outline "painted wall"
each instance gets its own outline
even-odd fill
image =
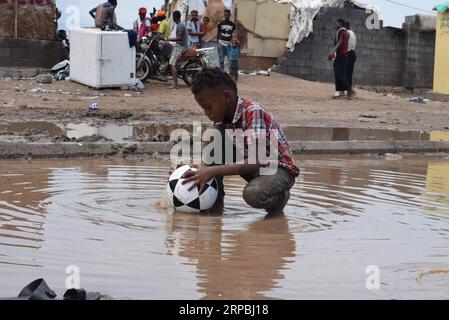
[[[449,10],[444,13],[439,13],[437,18],[437,22],[436,43],[435,61],[434,80],[434,91],[438,93],[449,94]]]

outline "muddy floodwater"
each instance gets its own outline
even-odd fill
[[[171,212],[154,205],[163,195],[170,164],[132,160],[100,160],[88,159],[56,160],[0,160],[0,297],[13,297],[30,281],[42,276],[59,296],[65,291],[66,277],[73,273],[73,265],[80,270],[80,286],[119,299],[406,299],[449,299],[449,159],[445,156],[414,155],[399,157],[362,156],[303,157],[297,159],[303,171],[292,191],[291,199],[283,217],[267,219],[262,211],[249,208],[241,197],[244,181],[236,177],[226,179],[225,209],[222,216],[206,216]]]

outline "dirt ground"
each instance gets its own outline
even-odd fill
[[[96,90],[70,81],[60,81],[45,85],[37,83],[33,80],[20,80],[2,79],[0,83],[0,120],[4,122],[45,120],[50,121],[102,123],[107,122],[120,123],[143,122],[189,122],[195,120],[208,121],[186,86],[174,91],[169,89],[171,82],[148,81],[143,93],[126,90],[112,89]],[[334,89],[333,85],[307,81],[272,72],[271,76],[260,76],[242,75],[238,85],[240,95],[259,101],[271,111],[282,125],[298,125],[303,126],[368,128],[430,131],[435,130],[449,130],[449,103],[431,101],[426,104],[415,104],[407,101],[414,96],[406,94],[396,98],[358,89],[358,96],[351,101],[330,99]],[[96,101],[99,105],[100,111],[89,111],[88,106]],[[40,92],[39,88],[45,90],[50,92]]]

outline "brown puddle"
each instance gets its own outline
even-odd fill
[[[10,123],[0,124],[0,134],[5,135],[9,133],[24,135],[36,134],[47,132],[50,137],[55,137],[63,134],[70,138],[78,139],[86,136],[99,135],[116,142],[137,141],[137,142],[168,141],[172,131],[176,129],[184,129],[190,132],[192,131],[192,124],[139,123],[131,125],[124,125],[112,124],[96,126],[86,123],[79,123],[57,124],[49,122],[18,122],[16,123]],[[449,131],[436,131],[432,132],[410,131],[404,131],[381,129],[353,128],[311,127],[287,126],[284,131],[289,141],[378,141],[401,140],[426,141],[449,141]],[[203,124],[202,130],[206,129],[207,125]]]
[[[66,268],[71,265],[79,266],[82,287],[107,294],[115,298],[148,299],[379,299],[448,299],[449,274],[419,276],[429,270],[449,269],[449,160],[443,157],[409,156],[393,161],[367,156],[336,157],[304,157],[299,159],[302,168],[284,217],[265,219],[262,211],[248,207],[241,198],[244,185],[239,177],[226,178],[226,199],[223,217],[175,213],[154,206],[164,192],[169,165],[129,160],[98,160],[88,159],[64,160],[0,161],[0,284],[0,297],[16,296],[29,281],[43,277],[59,295],[65,290]],[[365,271],[371,264],[380,267],[380,290],[368,290],[365,285],[368,275]]]

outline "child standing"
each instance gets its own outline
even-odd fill
[[[230,74],[232,79],[237,82],[238,80],[239,63],[240,55],[240,45],[238,40],[237,39],[233,39],[231,43],[230,54],[229,58],[230,66]]]
[[[210,21],[209,17],[205,16],[202,19],[201,32],[200,41],[200,45],[202,48],[204,44],[203,41],[203,37],[208,31],[208,25]]]

